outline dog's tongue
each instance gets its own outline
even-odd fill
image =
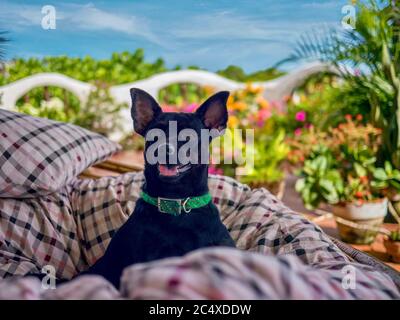
[[[162,165],[160,163],[159,168],[160,175],[167,176],[176,176],[178,173],[178,166],[175,166],[170,168],[166,167],[168,166]]]

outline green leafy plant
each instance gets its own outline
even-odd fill
[[[263,186],[281,181],[284,176],[284,170],[282,169],[282,165],[289,151],[289,147],[285,143],[285,131],[282,129],[278,129],[273,135],[259,135],[255,142],[255,152],[254,167],[249,169],[246,175],[240,178],[240,180],[253,186]]]
[[[382,129],[382,138],[383,142],[378,157],[382,164],[385,159],[391,161],[395,167],[400,168],[400,27],[400,8],[398,0],[392,0],[381,1],[380,5],[375,1],[371,0],[366,3],[361,1],[357,2],[356,28],[342,32],[334,30],[315,31],[302,36],[291,56],[282,62],[304,60],[318,60],[330,63],[335,66],[344,80],[343,91],[337,100],[343,108],[349,110],[348,106],[355,106],[360,109],[355,112],[364,111],[375,126]],[[352,66],[354,71],[352,72],[342,66]]]
[[[285,74],[285,73],[275,68],[269,68],[264,70],[260,70],[252,73],[247,74],[242,68],[234,65],[230,65],[224,69],[217,71],[217,73],[227,78],[241,82],[246,82],[267,81],[276,78]]]
[[[392,231],[389,236],[389,238],[393,241],[400,241],[400,229],[398,230]]]
[[[86,103],[77,107],[72,109],[67,107],[64,102],[64,101],[57,97],[54,97],[48,100],[42,100],[39,106],[28,102],[21,105],[17,106],[17,110],[24,113],[39,117],[43,117],[59,121],[72,123],[107,136],[108,135],[116,131],[120,125],[120,120],[119,112],[125,105],[115,103],[106,88],[98,88],[91,92]]]
[[[90,93],[88,100],[84,106],[80,108],[75,117],[74,123],[90,130],[101,134],[107,136],[120,128],[121,123],[120,110],[127,107],[125,104],[116,104],[106,88],[99,88]]]
[[[253,187],[258,187],[262,186],[270,188],[275,188],[284,177],[285,173],[283,169],[283,165],[286,159],[289,149],[285,141],[286,136],[284,128],[279,124],[278,117],[284,116],[284,103],[279,101],[273,102],[267,101],[263,96],[262,88],[248,83],[245,88],[231,93],[227,105],[229,114],[228,125],[228,129],[222,140],[226,139],[229,132],[235,143],[226,145],[222,143],[222,147],[218,152],[221,156],[227,154],[240,154],[244,155],[245,152],[254,156],[254,166],[247,164],[238,165],[234,161],[231,165],[226,163],[219,164],[211,171],[214,173],[219,173],[232,176],[236,176],[241,181],[249,184]],[[245,137],[245,133],[247,129],[254,130],[254,145],[246,144]],[[241,131],[236,129],[241,129],[243,133],[237,133]]]
[[[338,203],[344,193],[344,182],[340,173],[337,167],[337,163],[333,156],[332,152],[327,148],[319,144],[311,153],[308,159],[304,163],[302,171],[303,178],[299,179],[296,184],[296,189],[300,194],[305,204],[306,208],[312,209],[318,206],[321,202],[325,201],[332,204]]]
[[[380,130],[368,125],[358,124],[352,121],[351,116],[349,116],[346,123],[341,124],[324,135],[318,135],[317,146],[311,148],[310,152],[304,154],[305,159],[303,167],[300,172],[301,177],[296,184],[296,190],[300,193],[307,208],[315,208],[322,202],[333,204],[349,202],[367,202],[386,197],[393,189],[396,193],[400,191],[400,171],[393,168],[388,160],[383,167],[377,164],[376,154],[380,144]]]
[[[373,176],[375,180],[371,182],[372,186],[378,189],[386,189],[391,188],[395,190],[396,190],[396,192],[400,191],[400,171],[394,168],[393,167],[389,161],[385,161],[384,167],[379,168],[375,168],[372,172]]]

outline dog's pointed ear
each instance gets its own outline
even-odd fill
[[[136,88],[131,88],[130,91],[132,101],[131,114],[134,126],[134,130],[140,135],[145,136],[147,129],[149,125],[158,115],[162,113],[162,109],[156,101],[151,95],[144,91],[140,89]]]
[[[196,111],[196,115],[199,116],[203,123],[207,129],[216,129],[222,131],[227,128],[228,114],[227,106],[226,106],[229,95],[229,91],[222,91],[215,94],[206,100]]]

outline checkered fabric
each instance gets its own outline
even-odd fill
[[[0,199],[0,277],[7,277],[13,275],[22,275],[28,273],[40,273],[42,267],[46,265],[54,266],[57,272],[57,276],[61,278],[70,278],[86,266],[80,245],[77,224],[73,213],[67,188],[62,188],[59,192],[49,195],[28,199]]]
[[[322,260],[346,260],[345,256],[319,228],[301,216],[296,214],[286,207],[265,189],[251,190],[247,185],[241,184],[231,178],[220,176],[209,176],[209,186],[213,199],[220,212],[222,221],[226,225],[237,245],[241,249],[276,255],[288,253],[294,253],[306,263],[310,264]],[[143,174],[137,174],[127,174],[117,177],[107,177],[97,180],[78,180],[70,185],[71,206],[77,218],[78,233],[82,235],[82,252],[90,265],[103,255],[112,236],[127,219],[133,210],[136,201],[140,196],[141,187],[144,181]]]
[[[120,149],[119,145],[100,135],[76,126],[41,118],[37,118],[15,112],[0,110],[0,197],[7,198],[15,198],[20,197],[29,198],[40,195],[45,195],[56,191],[70,182],[80,173],[88,167],[107,158]]]
[[[121,283],[121,291],[117,293],[99,276],[80,277],[56,289],[42,293],[36,289],[41,285],[36,281],[30,296],[42,298],[96,298],[95,292],[102,292],[100,297],[142,299],[154,298],[159,299],[264,299],[268,298],[311,299],[383,299],[400,298],[400,293],[389,276],[375,270],[369,266],[358,263],[347,256],[315,225],[289,209],[267,191],[263,189],[252,190],[232,179],[220,176],[211,176],[208,181],[214,202],[220,210],[222,220],[229,230],[239,249],[221,248],[201,249],[182,257],[169,259],[131,266],[125,269]],[[64,231],[65,222],[61,217],[70,223],[66,230],[75,229],[73,239],[62,230],[58,235],[59,244],[49,253],[50,259],[35,254],[43,242],[32,240],[36,247],[31,254],[25,250],[27,246],[18,245],[21,239],[14,241],[11,253],[7,247],[1,250],[0,256],[8,255],[2,260],[10,263],[0,265],[2,275],[23,274],[31,267],[39,270],[43,264],[54,264],[60,277],[69,277],[74,273],[85,269],[103,255],[112,236],[132,213],[143,182],[143,173],[132,173],[114,177],[108,177],[97,180],[75,180],[61,192],[61,196],[66,202],[61,204],[63,215],[47,214],[46,218],[56,229],[58,225]],[[0,298],[6,291],[22,298],[30,278],[10,278],[0,282]],[[30,227],[23,227],[23,217],[30,215],[11,203],[17,211],[14,215],[21,217],[17,225],[18,231],[28,237]],[[343,284],[347,270],[354,273],[354,287],[348,288]],[[3,239],[9,241],[9,226],[7,230],[0,227]],[[32,204],[37,213],[44,209]],[[44,235],[49,231],[38,228]]]

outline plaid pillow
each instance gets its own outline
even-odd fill
[[[54,267],[59,278],[70,278],[87,265],[82,255],[81,250],[77,225],[70,202],[68,187],[63,187],[58,192],[44,196],[27,199],[10,199],[0,198],[0,278],[15,275],[22,275],[28,273],[40,273],[42,266],[49,265]]]
[[[120,149],[119,145],[100,135],[70,124],[57,122],[46,119],[32,117],[27,115],[4,110],[0,110],[0,197],[7,198],[14,198],[18,197],[27,198],[49,194],[58,190],[67,184],[88,167],[107,158]]]

